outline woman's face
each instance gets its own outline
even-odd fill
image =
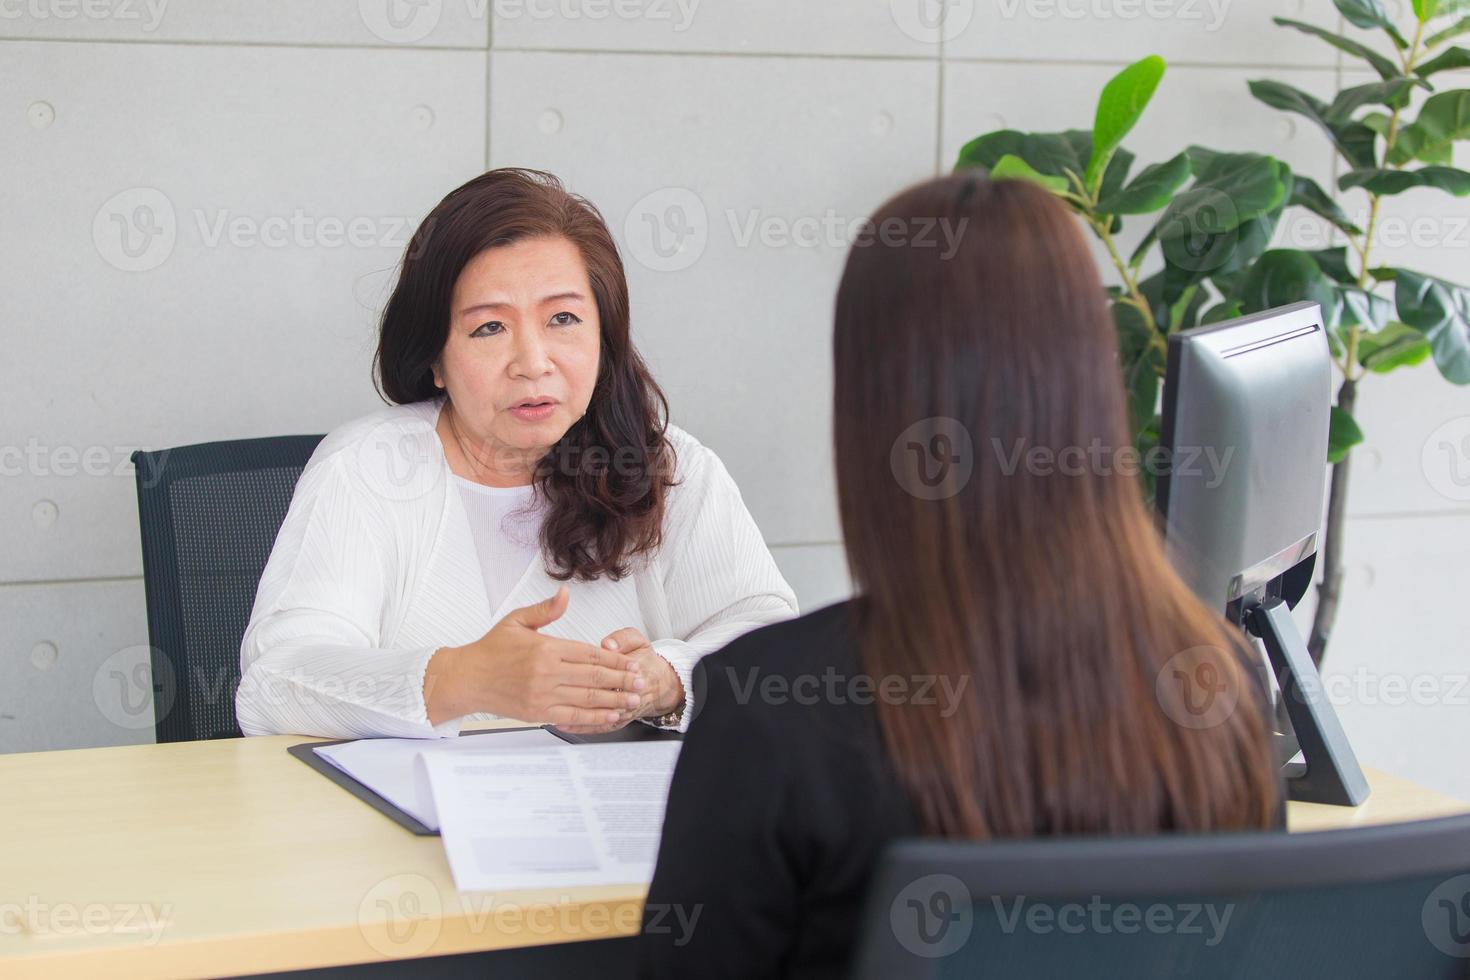
[[[554,445],[587,410],[597,379],[600,349],[600,319],[584,262],[576,246],[564,237],[536,237],[482,251],[463,268],[453,289],[448,340],[434,369],[435,381],[447,390],[460,431],[477,442],[476,452],[545,450]]]

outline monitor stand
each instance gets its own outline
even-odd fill
[[[1316,666],[1283,598],[1272,596],[1243,610],[1243,621],[1249,631],[1264,642],[1293,732],[1305,761],[1283,766],[1290,800],[1356,807],[1367,799],[1370,789],[1333,708],[1329,703]]]

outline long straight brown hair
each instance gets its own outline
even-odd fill
[[[1194,596],[1170,566],[1142,496],[1128,432],[1113,328],[1095,263],[1077,221],[1063,204],[1039,186],[970,172],[921,183],[890,200],[871,220],[878,235],[852,248],[837,296],[835,326],[835,449],[841,519],[856,596],[853,607],[864,670],[875,676],[947,676],[963,690],[958,705],[878,702],[884,746],[928,834],[972,838],[1256,828],[1274,823],[1280,788],[1260,698],[1242,637]]]

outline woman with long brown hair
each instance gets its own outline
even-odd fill
[[[508,717],[588,733],[640,723],[683,730],[695,705],[691,671],[699,658],[749,629],[792,616],[797,604],[718,455],[668,420],[667,402],[633,343],[628,285],[614,240],[597,209],[548,173],[507,167],[482,174],[446,195],[415,231],[382,319],[375,367],[386,409],[341,424],[322,440],[302,474],[262,577],[241,649],[242,680],[235,701],[244,734],[292,732],[333,737],[442,737],[456,735],[465,719]]]
[[[1280,788],[1247,648],[1220,616],[1201,604],[1169,566],[1138,487],[1105,292],[1079,226],[1063,204],[1035,185],[967,173],[925,182],[887,202],[851,251],[836,301],[834,431],[841,520],[856,597],[746,635],[702,662],[695,683],[704,693],[675,774],[642,940],[647,975],[836,976],[846,971],[868,875],[887,841],[914,834],[986,840],[1064,834],[1115,835],[1264,828],[1280,821]],[[1221,710],[1202,711],[1178,677],[1209,676]]]

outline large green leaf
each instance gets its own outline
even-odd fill
[[[1287,204],[1303,207],[1325,219],[1335,226],[1351,235],[1360,235],[1364,233],[1324,190],[1312,178],[1296,175],[1294,179],[1293,192]]]
[[[1328,462],[1334,464],[1338,463],[1345,459],[1352,448],[1364,442],[1364,435],[1354,417],[1334,404],[1331,408],[1329,430]]]
[[[1456,196],[1470,195],[1470,172],[1443,166],[1427,166],[1414,171],[1374,168],[1354,169],[1339,177],[1339,189],[1346,190],[1355,187],[1362,187],[1371,193],[1381,195],[1395,195],[1417,187],[1431,187],[1444,190]]]
[[[1387,57],[1358,42],[1313,25],[1287,18],[1274,17],[1273,22],[1281,26],[1287,26],[1320,38],[1340,50],[1365,60],[1385,79],[1400,77],[1404,74],[1398,65]]]
[[[1457,384],[1470,384],[1470,291],[1459,285],[1400,268],[1395,278],[1395,300],[1400,321],[1424,333],[1436,363],[1443,377]]]
[[[1421,77],[1426,78],[1441,71],[1462,69],[1470,67],[1470,51],[1465,48],[1456,46],[1449,49],[1415,69],[1415,73]]]
[[[1411,4],[1417,20],[1422,23],[1426,22],[1437,15],[1439,5],[1438,0],[1411,0]]]
[[[1402,367],[1420,364],[1431,355],[1430,346],[1423,333],[1397,321],[1391,321],[1378,334],[1365,334],[1360,337],[1358,347],[1358,360],[1363,367],[1376,373],[1385,374]]]
[[[1081,179],[1087,161],[1091,154],[1091,134],[1085,130],[1070,130],[1059,133],[1030,134],[1014,130],[999,130],[977,137],[962,148],[955,169],[980,168],[990,171],[1007,155],[1018,157],[1039,174],[1050,177],[1067,177],[1069,172]],[[1122,184],[1133,155],[1120,147],[1104,175],[1103,187],[1107,189]]]
[[[1346,245],[1338,247],[1307,252],[1325,274],[1338,283],[1348,285],[1356,284],[1358,277],[1351,270],[1348,263],[1348,254]]]
[[[1334,0],[1335,6],[1351,24],[1359,28],[1370,29],[1378,28],[1386,31],[1400,50],[1410,46],[1378,0]],[[1433,0],[1413,0],[1417,11],[1418,5]],[[1425,20],[1427,16],[1419,19]]]
[[[1335,120],[1329,117],[1330,107],[1315,97],[1290,85],[1272,80],[1254,80],[1247,83],[1251,94],[1264,103],[1280,110],[1299,114],[1311,120],[1319,126],[1348,161],[1355,167],[1372,166],[1375,161],[1375,134],[1360,123],[1344,118]]]
[[[1385,328],[1393,316],[1394,303],[1386,297],[1354,286],[1335,286],[1342,312],[1338,328],[1345,329],[1355,326],[1370,333],[1376,333]]]
[[[1338,300],[1333,285],[1321,271],[1313,257],[1303,251],[1291,249],[1273,249],[1266,252],[1257,260],[1231,299],[1239,300],[1244,313],[1253,313],[1304,300],[1318,303],[1326,320],[1335,323]]]
[[[1434,48],[1447,41],[1459,36],[1470,32],[1470,17],[1465,17],[1447,29],[1442,30],[1426,39],[1424,43],[1427,48]]]
[[[1225,154],[1208,151],[1195,162],[1196,181],[1172,200],[1150,234],[1158,239],[1164,255],[1166,276],[1165,301],[1172,304],[1192,282],[1240,268],[1264,251],[1294,184],[1290,168],[1275,158],[1252,154]]]
[[[1407,78],[1397,78],[1368,83],[1348,88],[1339,92],[1325,112],[1326,120],[1333,123],[1341,123],[1349,120],[1353,112],[1365,105],[1386,105],[1392,108],[1401,108],[1408,105],[1410,94],[1415,86],[1414,82]]]
[[[1035,183],[1055,193],[1062,193],[1068,190],[1068,180],[1063,177],[1049,176],[1041,174],[1035,170],[1021,158],[1012,154],[1007,154],[999,159],[990,170],[990,176],[994,179],[1021,179]]]
[[[1172,199],[1175,193],[1189,178],[1191,170],[1187,154],[1181,153],[1170,160],[1146,167],[1124,187],[1101,199],[1097,206],[1097,212],[1104,214],[1140,214],[1151,213],[1165,207]]]
[[[1127,67],[1112,78],[1104,87],[1100,95],[1094,122],[1091,156],[1087,163],[1085,182],[1088,190],[1095,193],[1100,187],[1103,173],[1116,149],[1141,116],[1163,76],[1166,67],[1163,59],[1157,56],[1149,56]]]
[[[1163,358],[1153,340],[1154,333],[1138,310],[1129,303],[1114,302],[1112,311],[1118,334],[1119,355],[1128,402],[1128,408],[1131,430],[1136,437],[1154,418],[1161,378],[1164,368]]]
[[[1387,158],[1389,164],[1402,165],[1413,158],[1429,162],[1446,162],[1455,141],[1470,138],[1470,90],[1454,90],[1436,94],[1425,101],[1416,120],[1401,131]]]
[[[1237,300],[1227,300],[1219,303],[1204,312],[1200,320],[1201,325],[1211,324],[1234,318],[1242,315],[1241,303]]]

